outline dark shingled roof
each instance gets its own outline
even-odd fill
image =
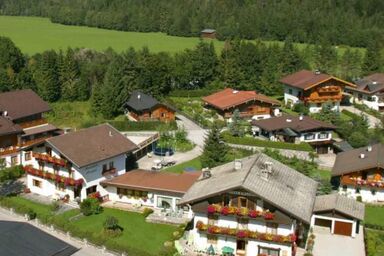
[[[135,150],[138,147],[131,141],[110,125],[107,124],[100,125],[54,137],[47,139],[47,143],[56,149],[70,161],[78,167],[82,167],[122,154]]]
[[[329,211],[335,210],[356,219],[363,220],[365,213],[365,205],[362,203],[350,198],[341,195],[337,194],[322,195],[316,197],[314,208],[314,213],[324,212]]]
[[[47,112],[51,110],[50,106],[36,94],[36,93],[29,89],[24,90],[20,90],[2,93],[0,95],[0,111],[7,111],[8,115],[12,121],[14,120],[29,116],[36,114]]]
[[[132,109],[138,111],[148,110],[153,108],[154,107],[159,103],[155,98],[150,95],[145,94],[139,91],[133,91],[129,99],[124,105],[131,108]]]
[[[181,174],[178,174],[166,172],[159,172],[142,170],[138,169],[139,170],[133,170],[109,180],[102,182],[103,185],[117,186],[119,187],[135,189],[140,189],[148,191],[162,191],[180,194],[184,194],[193,184],[199,176],[200,176],[201,172],[185,172]]]
[[[69,256],[74,254],[78,249],[67,243],[27,223],[22,222],[4,221],[0,221],[0,255],[9,256],[45,256],[49,255],[62,256]]]
[[[355,149],[340,153],[336,155],[336,160],[334,166],[332,170],[332,176],[339,176],[345,174],[352,173],[357,171],[364,170],[372,168],[384,168],[384,144],[376,144],[371,147],[371,151],[368,151],[368,147],[363,147]],[[362,154],[364,154],[364,158],[359,157]]]
[[[384,73],[375,73],[361,79],[356,82],[357,86],[356,91],[361,91],[369,94],[373,94],[380,91],[384,89]],[[353,90],[355,88],[348,88]]]
[[[318,84],[326,81],[332,79],[334,79],[344,83],[350,86],[355,87],[355,85],[351,83],[342,80],[334,77],[330,75],[322,73],[317,73],[312,71],[306,70],[302,70],[284,77],[280,80],[281,83],[294,87],[305,90],[309,89],[314,86]]]
[[[253,120],[251,125],[259,127],[264,130],[269,131],[273,131],[280,130],[288,128],[296,132],[303,132],[321,129],[325,129],[332,130],[337,128],[331,124],[313,119],[308,116],[304,116],[302,121],[299,116],[284,115],[282,116],[259,120]],[[291,120],[289,121],[286,120]]]
[[[23,131],[21,127],[19,125],[15,124],[7,118],[2,116],[0,116],[0,135],[6,135],[19,133],[23,133]]]

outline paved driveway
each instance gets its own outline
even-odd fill
[[[198,146],[202,148],[204,147],[204,142],[207,132],[208,131],[204,129],[199,126],[184,116],[179,114],[176,115],[176,116],[178,120],[177,121],[178,126],[180,127],[184,127],[188,134],[188,139],[190,140]]]
[[[357,234],[355,238],[339,235],[334,235],[330,234],[329,229],[325,228],[318,227],[314,227],[314,233],[316,237],[314,246],[313,255],[318,256],[365,256],[363,228],[361,225],[359,234]]]
[[[381,124],[381,121],[377,118],[373,116],[361,111],[361,110],[354,108],[356,107],[350,106],[340,106],[340,110],[342,110],[344,109],[358,115],[364,115],[366,116],[368,120],[369,128],[375,128],[376,126]]]

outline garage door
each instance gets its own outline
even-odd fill
[[[335,221],[334,234],[344,235],[347,236],[351,236],[352,232],[352,223],[341,222],[339,221]]]
[[[325,219],[316,218],[315,221],[315,225],[317,226],[326,227],[330,229],[331,231],[332,222],[331,220]]]

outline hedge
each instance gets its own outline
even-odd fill
[[[357,119],[361,117],[360,116],[347,110],[343,109],[342,112],[344,114],[347,116],[348,116],[353,119]]]
[[[165,125],[169,125],[170,129],[172,130],[176,130],[177,126],[176,121],[173,121],[166,123],[158,121],[145,121],[141,122],[125,121],[108,121],[109,125],[110,124],[118,130],[121,131],[155,131],[160,129],[158,128]]]
[[[201,97],[209,95],[219,90],[215,89],[197,89],[193,90],[177,89],[179,90],[174,90],[170,92],[168,96],[173,97]]]
[[[303,151],[313,151],[313,148],[307,143],[302,143],[298,144],[282,142],[278,142],[266,140],[261,140],[250,137],[235,137],[231,135],[228,131],[226,131],[222,133],[225,142],[233,144],[261,147],[270,148],[285,149]]]

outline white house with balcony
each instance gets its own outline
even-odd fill
[[[263,139],[268,139],[274,141],[279,141],[293,143],[298,143],[305,142],[310,144],[319,154],[328,153],[332,148],[333,141],[332,138],[332,133],[336,127],[328,123],[316,120],[308,116],[299,115],[301,116],[283,115],[283,116],[260,120],[253,120],[251,123],[254,136]]]
[[[262,255],[285,256],[295,255],[297,245],[305,245],[304,232],[309,229],[316,192],[317,182],[261,153],[257,153],[256,155],[216,167],[204,172],[202,176],[194,183],[181,200],[180,205],[190,205],[194,213],[194,228],[187,234],[197,250],[205,251],[209,250],[219,254],[229,251],[236,255]]]
[[[114,128],[108,124],[100,125],[50,138],[46,140],[45,144],[37,148],[32,154],[32,159],[25,164],[24,168],[27,174],[27,186],[32,192],[46,196],[68,200],[73,200],[80,201],[91,195],[97,197],[104,197],[108,196],[108,192],[99,184],[101,182],[126,173],[126,161],[127,155],[131,153],[138,147]]]
[[[350,102],[352,103],[363,104],[367,106],[372,109],[379,111],[384,111],[384,73],[375,73],[365,77],[357,81],[356,82],[357,87],[346,87],[345,90],[346,94],[350,96]]]

